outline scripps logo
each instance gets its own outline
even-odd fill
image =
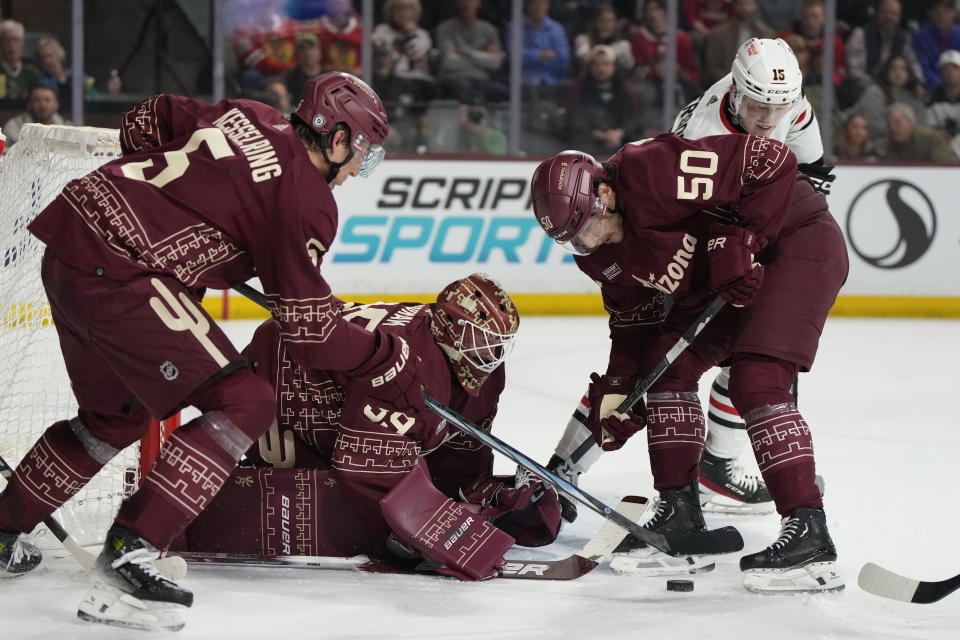
[[[847,213],[846,230],[851,248],[863,260],[876,268],[893,269],[907,266],[919,260],[931,246],[936,232],[937,223],[935,209],[927,195],[917,185],[898,179],[883,179],[870,184],[863,188],[852,201]]]
[[[567,162],[561,162],[560,171],[558,178],[557,189],[562,190],[564,180],[566,171],[568,164]]]

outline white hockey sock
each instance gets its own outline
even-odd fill
[[[743,421],[733,406],[728,389],[730,367],[726,367],[721,369],[711,386],[709,408],[707,417],[708,431],[705,447],[710,454],[717,457],[727,459],[735,459],[740,457],[749,442]]]
[[[576,408],[567,425],[564,433],[556,447],[555,454],[564,460],[569,461],[571,456],[585,440],[592,440],[593,436],[585,424],[589,412],[582,401]],[[581,458],[571,465],[575,472],[584,473],[598,460],[603,451],[595,442],[588,452]]]

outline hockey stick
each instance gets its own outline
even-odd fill
[[[81,547],[79,543],[71,536],[55,518],[51,515],[43,521],[47,527],[85,570],[89,571],[93,569],[95,561],[95,556]],[[4,459],[0,455],[0,473],[5,479],[9,481],[13,474],[13,470]]]
[[[909,578],[900,575],[869,561],[861,568],[858,578],[858,585],[865,591],[878,596],[900,601],[924,604],[936,602],[960,588],[960,574],[941,581],[922,581]]]
[[[81,566],[85,571],[91,571],[95,566],[96,556],[85,549],[64,528],[52,515],[43,520],[44,525],[49,529]],[[178,580],[186,574],[186,565],[179,559],[165,557],[154,560],[154,565],[159,571],[172,580]],[[1,455],[0,457],[0,475],[9,481],[13,474],[13,470]]]
[[[726,304],[726,300],[718,295],[697,317],[677,341],[657,363],[644,379],[636,384],[633,390],[616,408],[616,412],[628,414],[634,406],[657,381],[669,367],[686,349],[690,344]],[[575,464],[594,447],[598,446],[595,440],[591,435],[574,450],[569,459],[569,464]]]
[[[579,549],[567,557],[555,560],[522,559],[509,559],[499,572],[499,577],[511,579],[574,580],[590,572],[613,551],[626,535],[626,531],[606,521],[598,531]],[[346,558],[315,556],[298,556],[189,552],[173,552],[192,565],[208,565],[232,567],[319,569],[349,569],[372,573],[396,573],[429,574],[429,570],[406,569],[362,555]],[[636,496],[625,496],[617,506],[628,517],[638,521],[648,505],[647,498]]]

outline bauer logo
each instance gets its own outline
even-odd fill
[[[174,364],[169,361],[166,361],[160,365],[161,373],[165,380],[170,381],[174,380],[178,377],[179,373],[178,368]]]
[[[851,248],[861,259],[872,266],[882,269],[895,269],[905,267],[917,261],[930,249],[936,233],[937,223],[935,209],[929,197],[917,185],[898,179],[884,179],[872,183],[863,188],[852,201],[847,212],[846,231]]]

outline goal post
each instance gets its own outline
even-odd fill
[[[50,424],[76,416],[77,406],[60,352],[58,339],[40,277],[40,266],[44,245],[28,232],[27,225],[54,199],[68,181],[84,175],[106,162],[121,155],[118,130],[96,128],[26,124],[19,138],[0,158],[0,336],[0,344],[6,365],[0,368],[0,453],[14,467]],[[138,487],[141,477],[152,465],[163,439],[179,422],[179,415],[162,424],[155,421],[144,440],[146,446],[133,445],[119,454],[56,514],[67,530],[84,545],[102,541],[119,508],[121,501]],[[41,526],[34,533],[34,541],[46,548],[55,548],[60,543]]]

